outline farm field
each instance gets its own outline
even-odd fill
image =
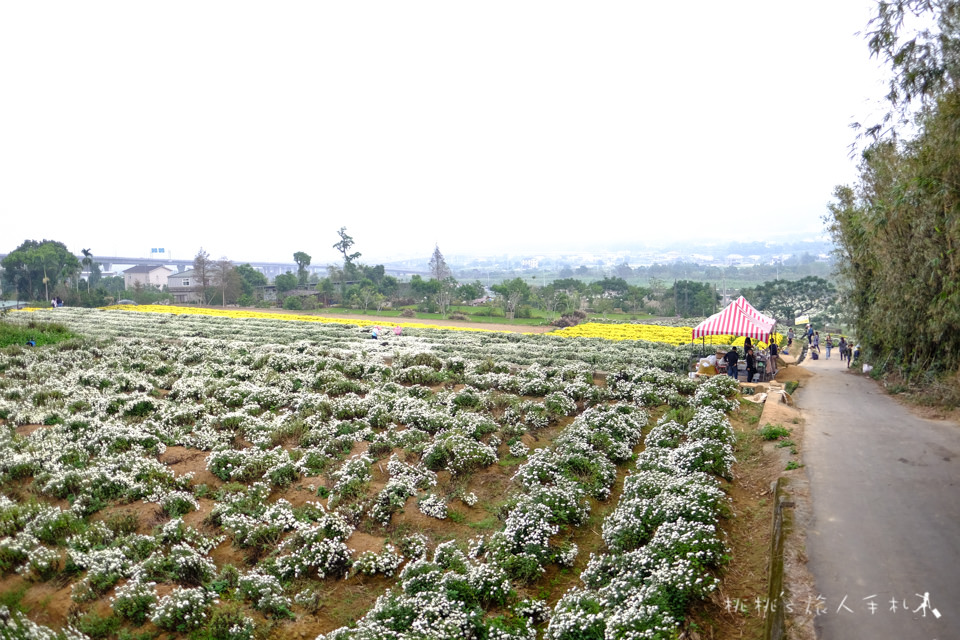
[[[727,514],[734,440],[728,414],[738,407],[736,382],[719,376],[700,383],[686,377],[687,362],[700,347],[639,340],[432,329],[411,325],[371,340],[368,327],[249,314],[212,315],[65,308],[10,314],[10,322],[57,321],[79,336],[48,347],[8,347],[0,352],[0,609],[9,637],[382,638],[676,638],[690,607],[712,592],[729,551],[718,525]]]

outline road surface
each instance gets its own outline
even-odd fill
[[[868,377],[847,372],[835,349],[830,360],[804,361],[803,366],[814,374],[794,396],[805,417],[804,461],[809,479],[813,513],[807,536],[808,565],[823,601],[812,605],[824,612],[813,621],[820,640],[912,640],[960,640],[960,453],[960,425],[946,421],[927,420],[911,414]],[[793,603],[793,607],[808,607],[811,603]]]

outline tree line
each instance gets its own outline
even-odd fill
[[[270,306],[279,304],[288,309],[312,309],[334,305],[366,311],[381,311],[387,307],[408,307],[420,312],[446,314],[459,304],[477,307],[472,313],[523,318],[537,315],[558,316],[584,310],[604,314],[704,317],[720,310],[721,296],[715,284],[689,279],[666,280],[652,275],[645,286],[629,283],[624,277],[609,275],[592,280],[566,276],[540,285],[518,276],[487,286],[479,280],[457,281],[438,246],[434,247],[425,276],[415,275],[407,283],[387,274],[383,265],[365,265],[353,239],[342,226],[332,247],[341,255],[341,263],[328,265],[325,278],[309,272],[312,256],[302,250],[292,254],[298,270],[275,276],[272,289],[267,277],[249,264],[235,265],[226,257],[214,259],[201,247],[194,258],[192,280],[197,303],[213,305]],[[63,243],[46,240],[39,242],[28,240],[2,261],[5,293],[15,289],[18,297],[34,301],[40,296],[61,295],[68,305],[99,306],[128,296],[139,303],[170,301],[171,292],[140,284],[125,292],[123,276],[103,278],[90,250],[84,248],[82,260],[68,251]],[[754,303],[786,322],[796,315],[810,314],[825,322],[835,317],[836,289],[825,280],[812,276],[796,281],[774,280],[745,291]]]
[[[845,294],[855,318],[856,331],[866,357],[881,368],[895,368],[908,380],[954,373],[960,368],[960,145],[960,59],[955,54],[960,43],[960,1],[904,0],[881,3],[868,35],[871,53],[885,61],[892,69],[887,115],[876,123],[865,123],[861,128],[863,148],[856,183],[837,187],[826,220],[837,249],[837,264]],[[911,14],[932,17],[937,27],[910,33],[903,30]]]

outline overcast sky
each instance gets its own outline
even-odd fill
[[[874,8],[872,0],[844,0],[653,3],[648,1],[310,2],[101,2],[3,2],[0,6],[0,252],[10,252],[25,239],[59,239],[75,252],[91,247],[95,255],[145,255],[162,246],[176,258],[191,258],[201,246],[214,257],[285,260],[305,250],[317,265],[335,261],[336,230],[345,225],[365,263],[400,254],[429,256],[436,242],[445,255],[545,252],[635,243],[655,245],[684,238],[767,239],[786,232],[818,233],[834,186],[854,180],[850,123],[876,111],[885,86],[861,34]]]

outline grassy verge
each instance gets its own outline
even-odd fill
[[[76,337],[66,326],[58,323],[29,321],[25,324],[17,324],[0,320],[0,347],[6,347],[12,345],[25,345],[30,341],[34,341],[37,346],[55,344]]]

